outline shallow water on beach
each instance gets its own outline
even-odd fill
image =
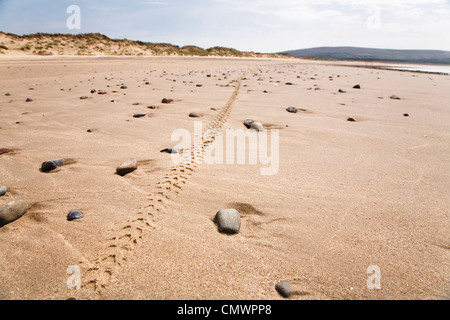
[[[428,72],[439,73],[450,74],[450,66],[436,65],[393,65],[388,67],[388,68],[396,70],[414,71],[421,72]]]

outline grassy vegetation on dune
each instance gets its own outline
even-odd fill
[[[170,55],[187,56],[210,56],[233,57],[289,57],[289,55],[283,54],[268,54],[249,52],[244,52],[231,48],[220,47],[218,46],[206,49],[191,45],[181,47],[166,43],[154,43],[124,39],[112,39],[100,33],[70,34],[60,34],[38,33],[19,36],[11,33],[5,33],[0,31],[0,53],[4,54],[7,49],[9,53],[20,52],[23,54],[40,55],[103,55],[126,56],[166,56]]]

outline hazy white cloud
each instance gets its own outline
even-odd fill
[[[132,39],[153,42],[167,42],[179,45],[193,44],[205,47],[220,45],[249,51],[272,52],[316,46],[359,46],[389,48],[434,49],[450,50],[450,38],[447,32],[450,28],[450,0],[244,0],[142,0],[125,2],[117,0],[104,1],[86,0],[76,0],[82,11],[82,32],[100,32],[112,37],[125,37]],[[21,34],[40,32],[67,32],[65,25],[67,5],[72,4],[71,0],[23,0],[19,1],[7,0],[0,0],[0,30]]]
[[[158,1],[147,1],[143,2],[143,4],[152,5],[169,5],[169,3],[168,2]]]

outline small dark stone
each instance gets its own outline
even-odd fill
[[[285,85],[292,85],[294,84],[290,82],[286,82]]]
[[[200,84],[197,84],[196,87],[202,87],[204,85]]]
[[[356,122],[356,121],[353,117],[349,117],[347,120],[347,121],[352,122]]]
[[[409,114],[406,113],[402,115],[405,117],[409,117]]]
[[[12,152],[12,150],[10,149],[5,148],[1,148],[0,151],[0,155],[5,154]]]
[[[127,89],[127,86],[123,85],[119,88],[123,89]]]
[[[99,95],[103,95],[107,94],[107,92],[102,90],[99,90],[98,93]]]
[[[96,93],[98,91],[95,89],[93,89],[89,92],[92,94]]]
[[[401,100],[401,98],[396,95],[392,95],[390,98],[390,99],[395,100]]]
[[[291,295],[291,291],[289,282],[285,281],[280,281],[282,282],[278,282],[275,287],[276,291],[284,298],[289,298]]]
[[[338,92],[341,93],[346,93],[346,91],[341,89],[340,88]]]
[[[166,98],[162,99],[162,103],[167,104],[169,104],[173,102],[175,100],[171,99]]]
[[[88,97],[86,96],[81,96],[80,98],[81,100],[88,99]]]
[[[169,148],[167,148],[160,151],[162,153],[177,154],[179,153],[179,151],[175,149]]]
[[[196,113],[197,112],[193,112],[189,114],[189,117],[194,118],[196,118],[200,117],[200,114]]]
[[[83,217],[83,213],[79,210],[74,210],[70,212],[69,213],[67,216],[67,220],[70,221],[78,219],[81,219]]]
[[[135,118],[139,118],[144,117],[148,114],[145,112],[140,112],[142,113],[137,113],[132,116]]]
[[[26,101],[27,102],[31,102],[34,101],[30,98],[27,98]]]
[[[127,174],[136,170],[137,168],[137,161],[136,159],[132,159],[128,161],[123,163],[118,167],[116,169],[117,174],[121,176],[125,176]]]
[[[288,107],[286,110],[287,112],[292,113],[297,113],[298,111],[298,109],[294,107]]]
[[[5,93],[5,96],[11,96],[11,94],[9,93]]]
[[[355,89],[361,89],[361,86],[358,84],[353,87]]]
[[[48,161],[42,163],[41,170],[43,172],[49,172],[63,165],[64,159],[57,159]]]
[[[95,130],[91,129],[88,129],[87,132],[89,133],[91,133]]]
[[[248,128],[246,129],[250,129],[252,125],[254,122],[255,121],[251,119],[247,119],[244,121],[244,125]]]

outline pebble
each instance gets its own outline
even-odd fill
[[[43,172],[49,172],[63,165],[64,159],[53,159],[55,160],[46,161],[42,163],[41,170]]]
[[[25,201],[21,200],[17,200],[19,201],[15,201],[11,202],[4,206],[0,208],[0,227],[4,227],[3,226],[12,222],[18,219],[24,215],[28,208],[28,204]]]
[[[291,291],[289,282],[285,281],[280,281],[282,282],[278,282],[275,287],[276,291],[283,297],[285,298],[289,298],[291,295]]]
[[[127,89],[127,86],[123,85],[119,88],[123,89]]]
[[[164,98],[163,100],[162,98],[162,103],[167,104],[171,103],[175,100],[171,99]]]
[[[0,186],[0,197],[5,195],[7,191],[7,187],[5,186]]]
[[[145,112],[140,112],[142,113],[137,113],[132,116],[135,118],[139,118],[144,117],[148,114]]]
[[[292,113],[297,113],[298,111],[298,109],[294,107],[288,107],[286,110],[287,112]]]
[[[402,115],[405,117],[409,117],[409,114],[406,113]]]
[[[27,102],[31,102],[34,101],[30,98],[27,98],[26,101]]]
[[[264,129],[263,125],[259,122],[253,122],[251,126],[251,130],[252,129],[256,131],[260,131],[258,132],[264,131]]]
[[[95,89],[93,89],[89,92],[92,94],[96,93],[98,91]]]
[[[251,119],[247,119],[244,121],[244,125],[249,129],[251,128],[251,126],[255,121]]]
[[[390,99],[397,100],[401,100],[401,98],[396,95],[392,95],[390,98]]]
[[[137,160],[135,159],[131,159],[126,162],[123,163],[118,167],[116,169],[117,174],[121,176],[125,176],[127,174],[136,170],[137,168]]]
[[[196,118],[200,117],[200,114],[196,113],[197,112],[193,112],[189,114],[189,117],[194,118]]]
[[[167,148],[160,151],[162,153],[177,154],[179,153],[179,151],[175,149],[169,148]]]
[[[353,86],[354,89],[361,89],[361,87],[358,83],[357,85]]]
[[[338,92],[341,93],[346,93],[346,91],[341,89],[339,89]]]
[[[103,95],[107,94],[107,92],[102,90],[99,90],[98,93],[99,95]]]
[[[5,148],[1,148],[0,151],[0,155],[12,152],[12,150],[10,149]]]
[[[79,210],[72,210],[67,216],[67,220],[70,221],[77,219],[81,219],[83,217],[83,213]]]
[[[215,217],[214,221],[217,225],[220,233],[231,234],[235,234],[239,233],[241,225],[241,218],[240,214],[237,210],[233,209],[223,209],[218,211]]]
[[[352,122],[356,122],[356,120],[354,118],[350,117],[347,119],[347,121]]]
[[[81,96],[80,99],[83,100],[88,99],[88,97],[86,96]]]

